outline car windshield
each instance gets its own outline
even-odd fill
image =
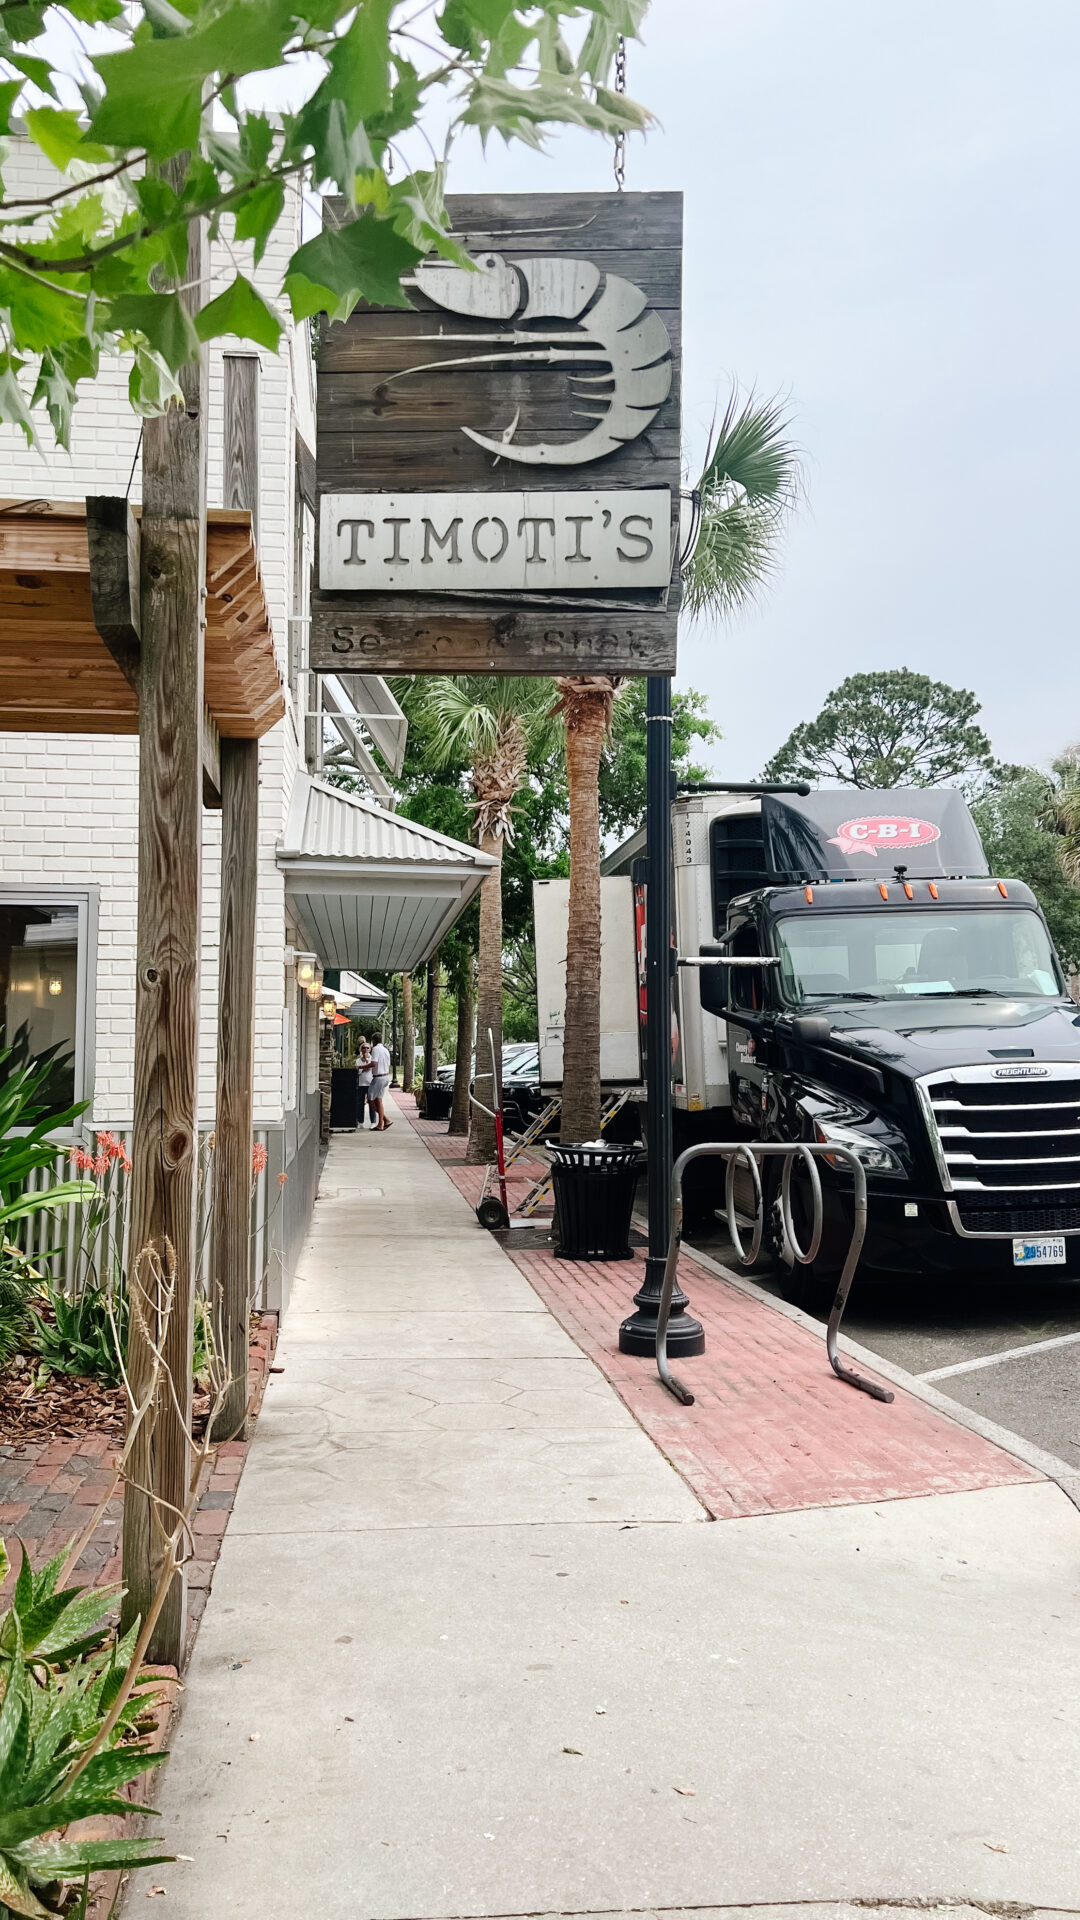
[[[846,999],[893,999],[910,996],[956,997],[981,993],[1004,996],[1060,996],[1065,988],[1045,926],[1034,912],[1024,908],[985,909],[841,913],[790,917],[778,922],[781,992],[787,1003],[800,1004]]]

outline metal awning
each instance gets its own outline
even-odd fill
[[[325,966],[365,971],[412,971],[427,959],[459,917],[495,862],[481,851],[304,774],[298,774],[285,833],[277,853],[290,905]]]

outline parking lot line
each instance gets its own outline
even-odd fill
[[[917,1376],[922,1381],[933,1382],[976,1370],[992,1367],[1025,1356],[1044,1352],[1080,1342],[1080,1331],[1015,1347],[959,1362],[922,1373]]]

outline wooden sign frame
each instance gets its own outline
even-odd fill
[[[411,309],[361,307],[344,323],[326,327],[319,343],[316,473],[317,545],[311,608],[310,665],[316,671],[671,674],[675,671],[679,580],[682,195],[677,193],[449,196],[453,228],[482,272],[440,278],[437,263],[425,263],[408,289]],[[603,497],[646,494],[661,503],[671,566],[664,584],[634,585],[632,562],[647,552],[658,577],[651,517],[624,520],[627,536],[617,545]],[[529,542],[514,577],[529,582],[498,592],[483,588],[485,562],[501,555],[504,536]],[[467,587],[425,590],[423,565],[450,555]],[[379,590],[319,583],[348,577],[345,555],[360,582],[370,554]],[[567,585],[574,557],[596,562],[592,585]],[[409,515],[409,496],[426,501],[422,540]],[[371,497],[386,495],[393,511],[379,516]],[[429,505],[432,494],[446,499],[441,523]],[[362,496],[351,519],[339,496]],[[325,216],[341,218],[342,204],[330,201]],[[614,342],[615,361],[604,359],[604,340]],[[431,569],[444,584],[452,568]]]

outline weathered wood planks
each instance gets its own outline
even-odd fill
[[[476,256],[492,253],[504,262],[575,260],[598,269],[598,290],[589,307],[564,315],[552,298],[536,320],[523,315],[532,287],[560,285],[557,266],[502,275],[521,286],[518,309],[493,319],[451,311],[418,287],[410,288],[411,309],[358,309],[345,324],[325,327],[319,354],[317,493],[453,493],[492,496],[533,488],[602,492],[667,486],[672,496],[670,548],[677,556],[681,453],[680,422],[681,198],[680,194],[450,196],[453,225]],[[483,591],[462,595],[314,587],[309,660],[317,672],[361,666],[381,672],[450,671],[663,673],[674,671],[680,585],[676,560],[669,585],[647,590],[533,597]],[[559,462],[559,449],[583,437],[623,391],[608,361],[582,365],[576,343],[585,340],[589,315],[603,302],[610,275],[631,282],[666,329],[671,349],[671,392],[647,409],[647,426],[613,450],[579,465]],[[464,428],[498,441],[511,429],[525,448],[541,439],[554,451],[542,467],[480,447]],[[539,351],[556,338],[575,360],[524,364],[507,353]],[[344,215],[340,203],[324,204],[330,220]],[[582,371],[599,376],[600,385],[582,384]]]

